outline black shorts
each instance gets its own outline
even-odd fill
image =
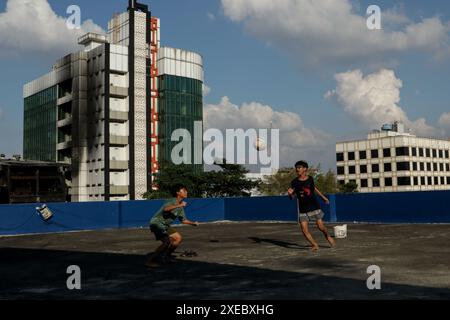
[[[166,230],[159,227],[155,225],[150,225],[150,230],[153,234],[154,233],[156,240],[158,240],[164,242],[170,242],[169,236],[177,232],[174,228],[170,228],[170,227]]]

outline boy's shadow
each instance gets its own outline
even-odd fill
[[[249,237],[249,239],[254,241],[255,243],[259,243],[264,242],[279,246],[286,248],[293,249],[305,250],[309,250],[311,248],[308,246],[302,246],[296,243],[289,242],[278,240],[261,238],[257,237]]]

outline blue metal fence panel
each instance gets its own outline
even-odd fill
[[[165,200],[145,201],[69,203],[52,203],[48,205],[50,209],[54,214],[53,218],[47,222],[43,221],[36,211],[37,204],[9,205],[0,205],[0,235],[7,235],[105,229],[110,228],[123,228],[146,227],[151,218],[163,204]],[[446,204],[450,197],[450,191],[375,193],[361,194],[345,194],[329,195],[330,205],[325,205],[319,198],[322,209],[325,214],[324,220],[335,222],[353,222],[408,223],[450,223],[450,207]],[[296,200],[291,200],[286,196],[273,197],[191,199],[187,199],[186,215],[189,220],[203,222],[208,222],[224,220],[247,221],[297,221],[297,211]]]
[[[225,206],[226,210],[225,215],[226,220],[245,221],[262,221],[266,220],[277,221],[297,221],[297,200],[295,199],[290,200],[288,196],[272,196],[268,197],[231,198],[225,198]],[[319,200],[321,207],[325,214],[324,220],[330,221],[330,210],[329,206],[324,204],[320,198]]]
[[[337,221],[348,222],[356,221],[361,222],[400,223],[450,223],[450,206],[446,205],[450,198],[450,191],[431,191],[427,192],[402,192],[388,193],[342,194],[336,195]]]
[[[52,211],[54,215],[49,221],[45,222],[38,214],[36,208],[39,204],[5,205],[0,205],[0,234],[5,235],[36,233],[45,233],[84,230],[89,230],[113,228],[117,227],[119,213],[117,203],[107,202],[92,202],[88,203],[52,203],[47,206]]]

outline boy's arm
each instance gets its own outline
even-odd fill
[[[291,200],[296,197],[296,195],[294,189],[290,188],[288,190],[288,195]]]
[[[175,209],[185,207],[186,205],[186,203],[184,202],[179,203],[181,204],[170,204],[164,207],[164,211],[167,212],[171,211]]]
[[[182,222],[182,224],[190,225],[194,226],[198,226],[200,224],[197,222],[193,222],[187,219],[184,219]]]
[[[291,200],[296,196],[295,191],[295,187],[294,189],[292,182],[290,186],[288,189],[288,193],[289,197]]]
[[[323,200],[326,204],[329,204],[329,202],[328,198],[323,195],[317,187],[315,187],[315,190],[317,193]]]

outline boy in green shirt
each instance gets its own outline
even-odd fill
[[[166,262],[170,257],[171,255],[181,243],[182,239],[181,234],[171,227],[172,222],[177,219],[184,224],[198,226],[198,222],[193,222],[188,220],[185,215],[184,208],[187,204],[183,200],[187,198],[187,189],[184,185],[178,184],[173,187],[172,195],[177,198],[168,199],[164,204],[157,212],[150,221],[150,231],[154,234],[156,239],[162,242],[162,243],[148,259],[145,264],[147,267],[154,267],[158,266],[157,260],[161,255]]]

